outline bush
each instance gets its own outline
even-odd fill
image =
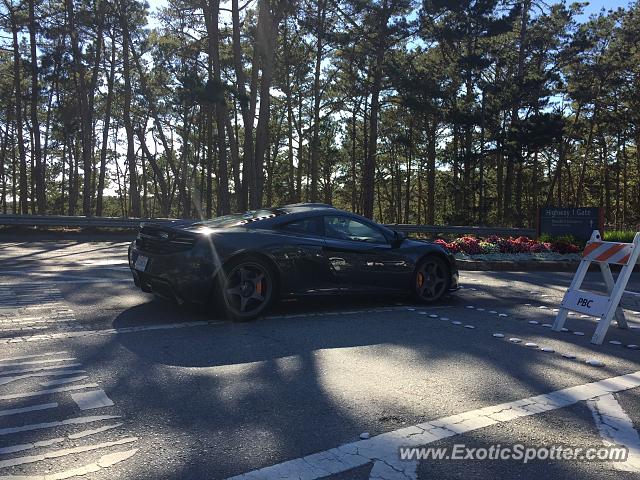
[[[433,242],[448,250],[452,253],[458,253],[460,250],[459,245],[453,242],[449,243],[447,242],[443,239],[438,239]]]
[[[555,239],[551,239],[547,237],[549,241],[544,241],[545,239],[534,240],[523,236],[515,238],[512,237],[504,238],[493,235],[481,240],[471,236],[465,236],[457,239],[449,243],[442,239],[437,240],[434,242],[454,253],[462,252],[469,255],[501,253],[509,254],[520,253],[534,253],[555,252],[563,254],[577,253],[582,249],[573,241],[572,237],[560,237]]]
[[[480,245],[483,254],[487,254],[500,253],[500,250],[498,246],[494,243],[487,241],[480,241]]]
[[[465,236],[455,240],[453,243],[455,243],[459,245],[461,251],[465,253],[470,255],[479,254],[483,253],[479,241],[474,237],[469,236]]]
[[[605,231],[603,236],[605,241],[619,242],[628,243],[632,243],[634,239],[636,232],[632,230],[631,231],[627,230],[613,230],[609,231]]]

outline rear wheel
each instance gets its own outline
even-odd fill
[[[451,281],[451,275],[450,268],[444,259],[435,255],[430,255],[421,262],[416,270],[414,277],[414,293],[417,299],[424,303],[432,303],[437,301],[442,298],[449,289]]]
[[[233,320],[240,321],[247,321],[255,318],[264,312],[273,301],[275,294],[275,275],[270,267],[265,261],[255,258],[246,258],[231,262],[224,270],[224,275],[220,283],[220,296],[228,317]]]

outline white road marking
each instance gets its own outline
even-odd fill
[[[63,302],[48,302],[43,306],[44,305],[30,306],[24,307],[24,310],[38,310],[42,309],[46,307],[53,307],[63,305]],[[64,298],[60,294],[60,299]]]
[[[4,410],[0,410],[0,416],[8,416],[13,415],[35,411],[50,409],[59,407],[57,402],[48,403],[26,407],[16,408]]]
[[[59,351],[57,352],[52,352],[25,356],[21,356],[4,358],[0,359],[0,362],[10,361],[23,360],[31,359],[40,357],[44,357],[58,355],[62,355],[70,353],[67,351]],[[0,364],[1,367],[3,365],[1,364]]]
[[[59,421],[38,423],[39,424],[31,424],[18,427],[4,428],[0,429],[0,435],[5,435],[22,432],[56,427],[60,426],[90,423],[98,421],[115,419],[121,417],[112,415],[103,415],[99,416],[95,416],[77,417]]]
[[[39,386],[48,387],[58,385],[62,385],[72,383],[83,380],[87,379],[89,377],[86,375],[77,376],[73,377],[54,380],[43,382],[39,382]]]
[[[26,398],[30,397],[39,396],[62,392],[71,391],[89,388],[94,388],[100,386],[96,383],[89,383],[80,385],[65,387],[56,388],[37,391],[27,392],[22,392],[0,396],[0,400],[5,400]]]
[[[101,389],[92,391],[70,394],[73,400],[81,410],[86,410],[111,406],[114,405],[113,401],[109,398],[103,390]]]
[[[101,456],[99,460],[96,462],[79,467],[52,474],[36,475],[22,475],[0,476],[0,480],[63,480],[78,476],[84,476],[90,473],[94,473],[131,458],[139,449],[132,449],[125,451],[117,452]]]
[[[622,462],[610,462],[614,469],[623,471],[640,473],[640,437],[629,417],[612,394],[607,394],[588,401],[587,403],[592,413],[594,420],[603,439],[606,445],[622,445],[628,448],[628,456],[626,461]]]
[[[20,329],[22,325],[32,325],[37,324],[41,325],[69,322],[67,323],[76,322],[75,318],[70,317],[65,313],[64,317],[60,316],[52,315],[45,317],[33,317],[13,318],[0,321],[1,326],[6,330],[12,330],[8,327],[15,326],[14,330]]]
[[[68,375],[72,374],[85,373],[85,370],[61,370],[59,371],[51,371],[31,373],[22,375],[14,376],[10,376],[0,377],[0,385],[4,385],[12,382],[24,379],[36,377],[59,376]],[[39,385],[43,385],[42,383]]]
[[[198,321],[151,325],[95,330],[87,330],[70,332],[48,333],[7,338],[0,339],[0,344],[7,343],[55,340],[63,338],[75,338],[89,336],[116,335],[157,330],[175,329],[226,324],[231,323],[227,320],[212,321]],[[305,314],[275,315],[264,317],[268,320],[299,318],[313,316],[324,316],[347,315],[369,313],[381,313],[395,311],[406,311],[406,307],[386,307],[375,309],[352,311],[326,312],[320,312]],[[433,310],[439,310],[453,308],[455,306],[440,306],[436,307],[429,307]]]
[[[12,466],[27,464],[49,459],[57,458],[74,454],[86,452],[134,442],[139,438],[135,437],[128,437],[119,440],[91,445],[87,445],[65,449],[57,450],[52,451],[37,455],[11,458],[11,459],[0,461],[0,468],[4,468]]]
[[[5,375],[12,374],[20,374],[32,372],[36,372],[52,370],[61,369],[72,367],[78,367],[83,365],[80,363],[72,363],[61,366],[59,365],[49,366],[42,366],[34,367],[23,369],[18,369],[6,371],[0,371],[0,373]]]
[[[119,427],[123,425],[123,423],[115,423],[117,424],[109,425],[105,426],[94,429],[88,429],[74,434],[68,435],[68,439],[76,439],[83,438],[87,436],[99,433],[113,429]]]
[[[16,445],[0,448],[0,454],[5,454],[16,453],[22,451],[50,446],[59,443],[63,443],[66,439],[63,437],[58,437],[49,440],[39,441],[33,443],[29,443]]]
[[[23,362],[9,363],[0,365],[2,367],[30,365],[42,364],[69,361],[78,360],[74,357],[66,357],[64,358],[49,359],[41,360],[35,360]],[[0,373],[4,373],[1,371],[0,369]]]
[[[379,462],[395,468],[399,463],[398,454],[399,447],[419,447],[449,437],[520,418],[569,406],[581,401],[593,399],[600,396],[635,388],[640,386],[640,371],[559,390],[549,393],[466,412],[385,433],[369,439],[357,441],[328,450],[260,469],[233,477],[233,480],[272,480],[284,478],[297,477],[312,480],[347,471],[373,462],[375,471],[386,470],[384,465],[376,467]],[[403,467],[405,476],[396,478],[415,478],[415,470],[405,462]]]

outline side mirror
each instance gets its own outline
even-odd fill
[[[394,238],[391,244],[393,248],[397,248],[400,247],[403,242],[407,237],[405,233],[404,232],[396,231],[394,229]]]

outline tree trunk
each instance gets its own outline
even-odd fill
[[[16,127],[15,132],[15,136],[18,147],[19,163],[19,212],[22,214],[28,214],[28,184],[27,173],[26,152],[24,144],[22,109],[21,70],[21,58],[19,50],[18,27],[15,16],[15,12],[11,9],[9,4],[5,0],[5,4],[9,12],[12,33],[13,47],[13,65],[15,104],[15,123]],[[15,184],[15,175],[14,178],[14,186]]]
[[[435,119],[430,126],[428,121],[425,122],[428,127],[427,178],[427,203],[426,224],[431,225],[435,224],[435,187],[436,165],[436,149],[437,137],[436,139],[437,125]]]
[[[217,131],[218,157],[218,186],[217,190],[218,204],[218,215],[225,215],[230,213],[230,201],[228,177],[227,147],[225,134],[227,111],[227,107],[221,75],[220,54],[219,49],[220,37],[218,24],[219,16],[220,0],[211,0],[210,4],[205,0],[203,2],[203,8],[208,36],[208,54],[211,60],[213,71],[213,83],[218,90],[215,107]]]
[[[124,90],[123,115],[123,122],[125,129],[127,140],[127,148],[126,163],[130,181],[129,195],[131,203],[131,216],[140,218],[141,214],[140,195],[139,197],[136,165],[134,139],[134,130],[131,118],[132,89],[131,80],[130,55],[129,20],[126,9],[122,13],[120,20],[122,30],[123,42],[122,58],[123,62]]]
[[[310,150],[310,176],[311,178],[310,201],[316,203],[318,195],[318,169],[320,118],[320,110],[321,92],[320,85],[321,65],[323,54],[323,44],[326,13],[325,0],[317,0],[317,14],[314,26],[316,30],[316,43],[313,94],[314,101],[313,108],[313,127],[312,140]]]
[[[242,211],[247,210],[247,201],[249,178],[249,172],[253,163],[252,159],[254,151],[253,138],[254,112],[252,108],[250,110],[249,99],[246,90],[246,77],[243,66],[241,37],[240,32],[241,26],[239,12],[238,0],[232,0],[232,32],[233,58],[236,80],[236,87],[240,105],[244,128],[242,189],[238,196],[239,200],[238,208]],[[254,71],[257,63],[254,60]]]
[[[102,142],[100,154],[100,166],[97,190],[96,215],[103,216],[103,195],[105,184],[108,145],[112,106],[115,75],[116,54],[115,39],[113,37],[112,42],[111,60],[107,84],[107,96],[106,101],[104,122],[102,136]]]
[[[46,213],[46,196],[45,171],[42,159],[42,153],[40,131],[40,127],[38,115],[39,99],[39,74],[37,54],[36,26],[35,15],[35,0],[29,0],[28,4],[30,48],[31,58],[31,103],[30,107],[31,117],[31,123],[33,135],[33,150],[32,154],[34,158],[35,168],[34,172],[35,182],[35,191],[37,210],[38,213],[42,214]]]
[[[73,55],[73,69],[77,80],[78,90],[77,95],[79,104],[81,123],[82,160],[84,177],[83,186],[83,213],[86,217],[91,215],[91,189],[92,167],[92,150],[93,146],[92,137],[93,127],[91,119],[91,113],[88,98],[88,91],[86,83],[82,51],[79,44],[79,33],[75,24],[75,16],[73,0],[65,0],[69,30]]]
[[[373,218],[375,177],[377,150],[378,128],[378,120],[380,105],[379,97],[382,85],[382,63],[384,59],[384,48],[379,44],[376,57],[373,75],[373,82],[371,92],[370,119],[369,134],[369,144],[363,170],[363,183],[362,187],[363,197],[363,215],[369,218]]]

